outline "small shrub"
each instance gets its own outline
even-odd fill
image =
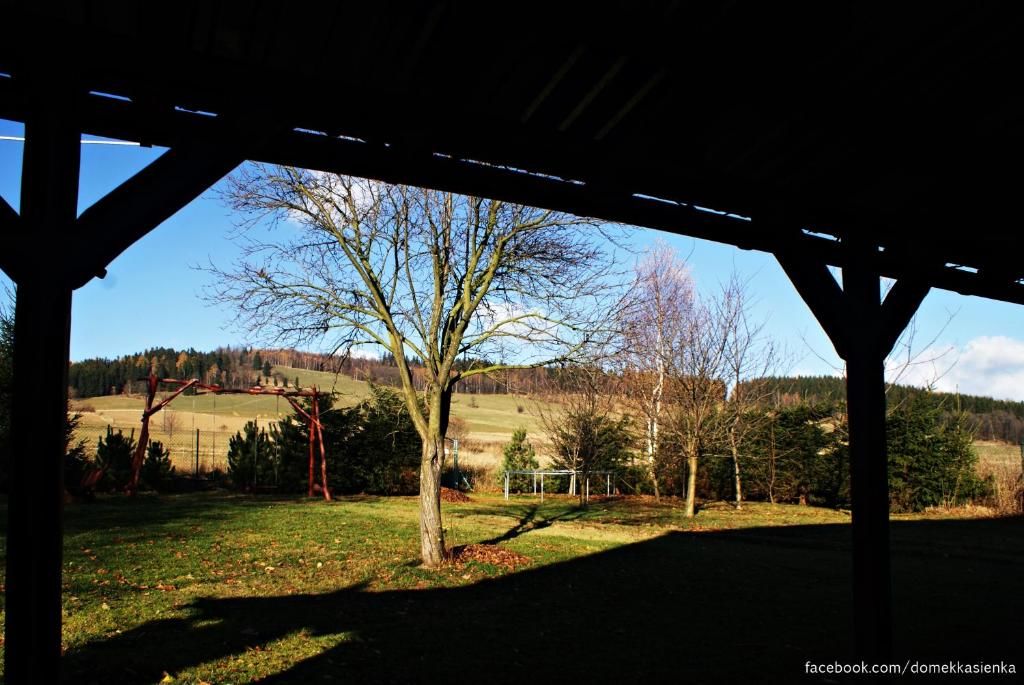
[[[106,436],[98,440],[96,456],[96,464],[103,470],[104,474],[100,482],[99,487],[110,490],[119,490],[127,486],[131,476],[131,461],[136,445],[135,440],[130,436],[126,436],[119,430],[115,433],[109,425]]]
[[[521,414],[524,413],[525,409],[524,405],[520,404],[517,404],[517,413]]]
[[[158,491],[166,489],[174,474],[174,468],[171,463],[169,450],[165,449],[161,441],[151,441],[147,448],[145,459],[143,463],[141,474],[142,481],[149,487]]]
[[[81,486],[87,473],[92,470],[92,466],[85,453],[85,440],[74,441],[74,436],[81,419],[81,415],[76,413],[68,416],[64,429],[64,444],[65,448],[64,469],[65,489],[71,494],[76,496],[89,495]]]
[[[502,463],[498,475],[502,480],[506,471],[527,470],[534,470],[540,467],[533,447],[526,439],[527,435],[525,429],[519,428],[514,431],[511,441],[504,446]],[[520,474],[511,476],[509,485],[510,491],[521,492],[531,489],[533,480],[531,476]]]
[[[258,485],[274,485],[277,481],[277,450],[264,429],[259,429],[254,421],[248,421],[241,432],[237,432],[229,441],[228,462],[228,475],[234,487],[245,490],[249,490]]]

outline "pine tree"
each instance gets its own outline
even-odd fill
[[[106,437],[98,439],[96,459],[97,465],[104,471],[103,484],[107,487],[113,489],[123,489],[128,483],[131,476],[131,462],[136,444],[132,436],[125,436],[119,429],[116,433],[108,426]]]
[[[143,482],[152,489],[159,491],[163,490],[173,476],[175,469],[171,463],[169,450],[165,449],[161,441],[151,441],[148,446],[146,455],[143,463],[141,475]]]
[[[539,468],[539,463],[536,457],[535,451],[531,443],[527,441],[527,434],[525,428],[519,428],[514,431],[510,442],[503,447],[503,459],[499,475],[503,481],[505,471],[534,470]],[[532,486],[532,481],[529,476],[520,474],[511,476],[510,481],[510,491],[521,492]]]
[[[228,474],[233,484],[239,489],[248,490],[259,485],[275,485],[277,481],[278,455],[277,446],[272,442],[265,430],[258,428],[256,422],[250,421],[244,425],[243,432],[239,432],[229,440],[228,466]]]

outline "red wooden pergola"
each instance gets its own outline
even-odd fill
[[[306,422],[309,435],[308,496],[313,497],[318,486],[326,500],[331,500],[327,474],[326,457],[322,424],[320,418],[319,399],[321,394],[315,386],[308,390],[287,390],[283,388],[269,388],[254,386],[244,389],[233,389],[214,384],[205,384],[196,379],[187,380],[163,378],[151,375],[146,379],[147,385],[146,405],[142,415],[140,437],[133,456],[130,481],[126,489],[130,495],[137,491],[140,475],[148,444],[150,418],[166,407],[175,399],[189,389],[216,394],[268,395],[285,398],[293,408]],[[178,387],[172,393],[157,402],[156,397],[160,384]],[[315,468],[315,448],[319,445],[320,465],[320,483],[316,483]],[[301,397],[310,398],[310,411],[305,410],[296,399]]]
[[[0,11],[0,117],[26,124],[19,211],[0,200],[0,267],[16,282],[15,381],[23,397],[14,407],[13,451],[24,456],[11,462],[11,482],[42,484],[14,490],[9,497],[5,675],[8,683],[55,682],[59,674],[61,636],[62,452],[72,292],[105,272],[117,256],[245,160],[284,164],[484,196],[671,231],[774,254],[847,364],[852,504],[852,633],[859,657],[880,663],[892,652],[891,596],[883,360],[931,287],[1024,304],[1019,197],[1024,140],[1024,96],[1016,85],[1024,58],[1023,21],[1012,5],[792,3],[516,3],[308,3],[162,2],[17,3],[2,0]],[[79,142],[82,132],[169,148],[158,160],[79,213]],[[897,281],[882,301],[880,278]],[[842,267],[842,285],[828,270]]]

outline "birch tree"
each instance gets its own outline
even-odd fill
[[[478,374],[571,361],[599,335],[623,290],[605,227],[590,219],[503,202],[278,166],[248,165],[230,178],[225,195],[229,205],[245,215],[244,229],[269,219],[278,231],[260,239],[260,231],[245,231],[244,256],[230,268],[211,267],[217,279],[209,297],[235,307],[240,325],[276,342],[300,346],[327,345],[336,352],[363,345],[394,355],[406,405],[423,443],[420,471],[420,543],[423,563],[431,568],[442,563],[446,555],[440,511],[440,478],[453,391],[459,382]],[[468,367],[456,363],[465,358],[502,360]],[[421,360],[424,372],[416,385],[412,360]]]
[[[636,265],[632,306],[625,310],[626,318],[623,324],[624,376],[629,379],[627,390],[644,424],[644,453],[655,498],[660,499],[657,471],[667,399],[665,394],[674,354],[680,354],[689,328],[687,322],[693,312],[694,296],[692,282],[684,261],[667,245],[659,243]]]

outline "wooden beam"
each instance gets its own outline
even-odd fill
[[[433,150],[444,152],[443,146],[414,151],[395,144],[368,143],[296,132],[279,117],[276,132],[261,139],[239,141],[231,156],[276,164],[283,164],[481,195],[659,229],[772,253],[784,249],[800,259],[843,267],[848,259],[840,241],[819,238],[765,224],[761,215],[755,212],[751,221],[739,221],[734,218],[696,210],[693,205],[670,201],[673,197],[699,198],[725,190],[690,181],[689,176],[680,177],[671,193],[644,174],[606,177],[599,183],[576,184],[524,173],[500,165],[463,162],[454,155],[436,155]],[[128,140],[142,140],[172,149],[184,145],[203,145],[211,152],[220,148],[230,132],[219,119],[164,109],[142,113],[138,104],[91,96],[78,108],[84,131],[97,135]],[[978,274],[944,265],[960,261],[950,252],[928,253],[928,285],[955,292],[1024,304],[1024,286],[1012,279],[993,278],[985,268]],[[892,248],[863,257],[885,277],[899,279],[918,272],[921,252]],[[0,117],[18,120],[24,116],[24,99],[14,79],[0,79]],[[786,213],[787,226],[815,225],[814,221],[800,223],[801,212]],[[489,148],[483,161],[496,159],[505,148]],[[893,244],[901,233],[888,232],[885,243]],[[562,146],[558,153],[570,157],[573,148]],[[646,200],[638,194],[665,198],[669,201]],[[1005,260],[1004,249],[992,259]]]
[[[242,162],[243,158],[232,152],[228,146],[207,147],[201,141],[171,149],[83,212],[77,221],[77,234],[82,244],[78,258],[81,268],[75,275],[75,287],[82,285],[95,275],[101,274],[109,263],[134,243],[210,187]]]
[[[896,342],[909,323],[930,290],[930,286],[921,280],[908,277],[897,280],[886,296],[881,306],[881,313],[879,329],[879,347],[882,354],[887,355],[891,352]]]
[[[7,233],[15,231],[21,218],[18,214],[4,198],[0,197],[0,233]]]
[[[798,292],[828,336],[840,357],[847,359],[849,327],[844,293],[824,262],[806,260],[787,252],[776,253],[777,259]]]
[[[71,118],[76,100],[71,86],[62,82],[59,73],[44,72],[34,81],[33,110],[27,121],[21,189],[21,229],[39,241],[35,250],[20,257],[32,263],[18,274],[14,334],[14,385],[19,388],[19,401],[12,406],[12,454],[19,455],[10,461],[11,489],[8,502],[5,639],[5,676],[8,683],[60,682],[61,643],[63,467],[72,290],[66,279],[66,264],[75,256],[68,249],[77,210],[80,132]]]
[[[0,267],[12,280],[16,280],[15,275],[18,261],[16,243],[16,239],[20,230],[20,215],[0,196],[0,239],[6,247],[0,251]]]

